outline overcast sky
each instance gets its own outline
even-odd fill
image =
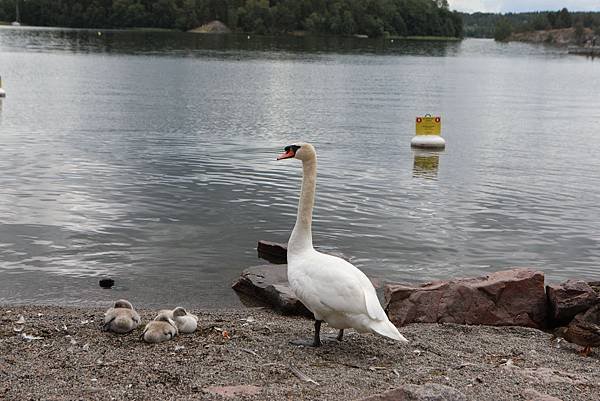
[[[451,9],[466,12],[503,12],[501,13],[512,12],[558,10],[566,7],[571,11],[600,11],[600,0],[448,0]]]

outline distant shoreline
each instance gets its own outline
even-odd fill
[[[335,35],[315,34],[307,32],[290,32],[278,35],[258,34],[243,32],[218,33],[182,31],[182,30],[166,28],[142,27],[112,28],[79,28],[56,26],[38,26],[22,25],[14,28],[17,29],[41,29],[73,31],[119,32],[147,32],[151,33],[155,32],[176,33],[217,36],[238,35],[248,35],[252,37],[272,37],[276,38],[285,37],[317,37],[338,38],[361,39],[388,40],[430,41],[451,41],[458,42],[466,38],[438,36],[398,36],[394,35],[375,37],[370,37],[359,35]],[[11,22],[0,21],[0,25],[7,26],[11,26]]]

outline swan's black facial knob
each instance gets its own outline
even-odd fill
[[[289,145],[284,148],[284,153],[280,154],[277,158],[277,160],[280,160],[295,157],[296,153],[301,147],[302,146],[296,145]]]

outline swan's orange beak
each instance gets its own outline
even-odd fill
[[[292,158],[295,156],[295,152],[291,149],[290,149],[285,152],[281,154],[277,157],[277,160],[287,159],[288,158]]]

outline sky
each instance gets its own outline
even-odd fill
[[[600,11],[600,0],[448,0],[451,9],[470,13],[479,11],[482,12],[500,12],[504,13],[509,12],[540,11],[555,10],[559,10],[565,7],[571,11]]]

